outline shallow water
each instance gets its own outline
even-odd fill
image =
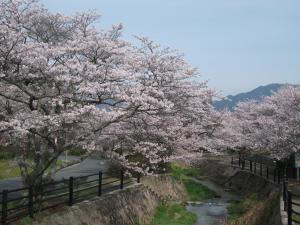
[[[228,203],[225,201],[221,199],[211,199],[201,203],[190,203],[186,206],[188,211],[189,211],[197,215],[198,219],[197,221],[197,225],[216,225],[220,224],[220,222],[225,220],[227,218],[228,214],[227,209]]]

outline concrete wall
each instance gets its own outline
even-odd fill
[[[59,212],[56,212],[33,223],[35,225],[139,225],[150,224],[155,212],[156,207],[159,205],[160,201],[167,198],[169,199],[180,200],[184,199],[186,195],[184,191],[184,187],[179,183],[172,179],[172,177],[168,175],[164,175],[160,176],[146,177],[142,179],[142,184],[137,184],[121,191],[116,191],[101,197],[95,197],[94,199],[77,204],[71,207],[66,207]]]
[[[281,221],[280,212],[280,188],[275,184],[273,184],[261,177],[244,171],[239,171],[226,182],[226,186],[229,187],[237,193],[241,194],[243,196],[248,196],[252,194],[256,194],[261,201],[255,205],[253,205],[249,211],[235,222],[230,222],[225,225],[282,225]]]

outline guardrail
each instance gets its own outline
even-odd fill
[[[300,193],[294,193],[289,189],[287,177],[288,177],[288,174],[284,174],[283,170],[279,169],[275,164],[272,166],[250,160],[244,158],[239,155],[238,160],[233,157],[231,159],[231,165],[242,170],[248,171],[252,173],[262,177],[276,184],[282,184],[282,194],[284,205],[284,210],[286,211],[288,219],[288,225],[300,225]]]
[[[287,213],[288,221],[288,225],[296,225],[296,224],[300,225],[300,194],[296,193],[291,192],[293,191],[288,190],[288,181],[286,181],[283,183],[283,187],[282,189],[283,193],[282,193],[284,204],[284,209]]]
[[[101,172],[85,176],[75,177],[71,177],[68,179],[42,184],[38,193],[34,193],[34,189],[32,186],[11,190],[3,190],[0,194],[0,203],[1,207],[0,211],[1,217],[0,216],[1,225],[7,225],[13,222],[20,220],[25,217],[29,216],[33,218],[35,214],[43,211],[62,206],[71,206],[75,203],[97,196],[116,190],[121,189],[135,182],[135,180],[124,176],[124,171],[120,170],[119,176],[111,176]],[[137,177],[137,183],[141,182],[139,173]]]
[[[277,167],[275,163],[271,166],[266,164],[254,161],[250,159],[246,159],[240,156],[239,157],[235,159],[233,156],[231,159],[231,163],[232,167],[237,167],[242,170],[248,171],[252,173],[262,177],[269,180],[270,181],[276,183],[281,184],[284,178],[283,174],[284,174],[282,170]]]

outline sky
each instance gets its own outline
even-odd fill
[[[124,27],[123,38],[131,42],[135,41],[133,35],[146,36],[165,47],[170,47],[178,50],[185,55],[186,60],[193,66],[198,68],[203,80],[208,80],[209,86],[216,89],[225,95],[249,91],[259,86],[274,83],[285,83],[300,84],[300,0],[294,0],[157,0],[40,0],[44,5],[53,12],[63,13],[69,15],[79,11],[94,9],[101,14],[99,28],[108,29],[114,24],[122,23]]]

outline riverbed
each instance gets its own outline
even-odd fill
[[[197,215],[198,220],[196,225],[218,225],[223,221],[227,219],[228,215],[227,206],[228,206],[230,201],[239,199],[239,197],[238,196],[224,190],[224,188],[210,181],[206,180],[201,180],[193,179],[194,181],[199,183],[205,186],[214,191],[220,196],[222,197],[219,198],[209,199],[202,202],[189,202],[186,207],[188,211],[189,211]]]

